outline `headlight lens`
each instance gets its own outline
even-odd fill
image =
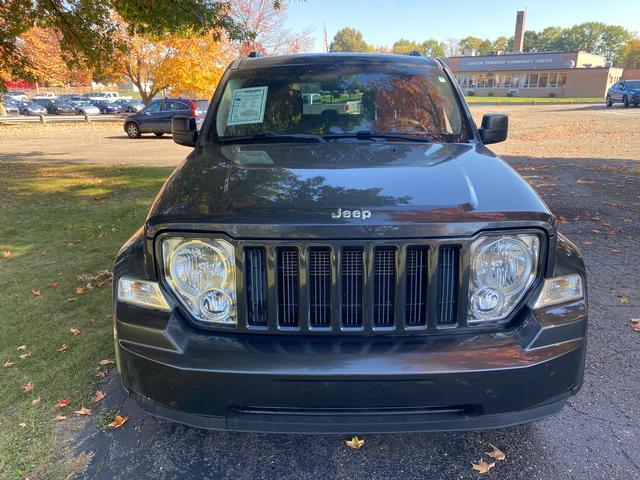
[[[508,236],[488,236],[479,238],[471,245],[471,269],[469,295],[469,323],[477,323],[500,320],[509,315],[517,303],[524,295],[536,277],[539,251],[539,237],[532,234]]]
[[[237,324],[236,312],[235,264],[233,247],[227,242],[222,240],[183,238],[173,237],[165,239],[162,243],[165,276],[170,287],[197,320],[202,322],[224,324]]]
[[[118,279],[117,297],[119,301],[143,307],[166,311],[170,311],[170,308],[158,284],[151,281],[122,276]]]
[[[544,308],[581,299],[585,296],[581,274],[570,274],[546,279],[538,297],[533,306],[533,309],[537,309]]]

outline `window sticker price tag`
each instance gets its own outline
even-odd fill
[[[264,119],[264,115],[268,88],[267,86],[238,89],[234,91],[229,117],[227,125],[231,126],[236,125],[262,123]]]

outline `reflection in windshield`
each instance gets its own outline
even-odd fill
[[[468,135],[450,83],[444,72],[432,66],[410,63],[381,65],[345,64],[293,66],[240,70],[232,74],[225,87],[217,113],[216,123],[217,133],[221,140],[238,137],[264,136],[267,131],[270,135],[305,134],[335,137],[354,135],[359,132],[400,134],[418,136],[424,139],[455,142],[468,141]]]

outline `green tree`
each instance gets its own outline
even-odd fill
[[[487,39],[483,41],[478,45],[477,53],[480,55],[486,55],[490,54],[494,51],[493,42],[492,42],[488,39]]]
[[[480,47],[483,42],[483,40],[479,38],[471,36],[468,36],[460,40],[458,48],[462,51],[463,55],[466,54],[472,54],[473,52],[477,53]]]
[[[492,45],[494,51],[506,51],[511,50],[511,48],[510,43],[509,45],[510,40],[508,37],[504,36],[500,36],[495,40],[494,41]]]
[[[400,39],[393,44],[392,48],[392,52],[396,54],[405,54],[414,50],[422,52],[421,46],[416,42],[404,39]]]
[[[617,64],[625,68],[640,68],[640,36],[635,38],[631,38],[624,47],[623,47]]]
[[[345,27],[336,33],[330,45],[329,50],[332,52],[370,52],[374,49],[370,45],[366,43],[361,32],[355,29]]]
[[[427,39],[422,44],[422,49],[426,55],[434,57],[445,57],[445,51],[443,45],[434,39]]]

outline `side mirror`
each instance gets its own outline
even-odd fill
[[[172,119],[172,133],[174,142],[184,146],[195,147],[197,142],[198,134],[195,118],[188,116],[174,116]]]
[[[485,114],[482,119],[482,124],[479,130],[480,137],[484,144],[498,143],[506,140],[508,132],[508,115],[495,113],[493,114]]]

